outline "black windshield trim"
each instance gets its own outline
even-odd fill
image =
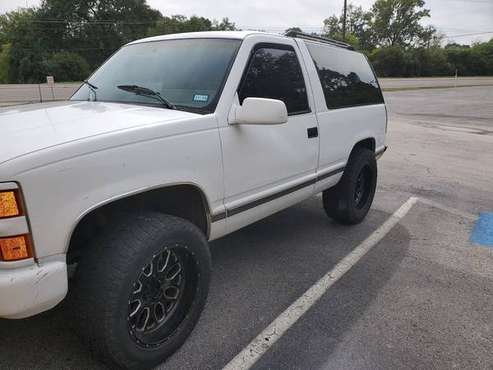
[[[147,102],[133,102],[129,101],[109,100],[98,100],[93,103],[109,103],[118,104],[131,105],[142,106],[161,109],[172,110],[159,103],[152,103],[151,101]],[[181,111],[190,113],[195,114],[199,114],[203,115],[208,114],[212,114],[210,113],[200,112],[191,110],[200,110],[197,108],[189,109],[189,107],[182,106],[178,105],[175,105],[177,111]],[[69,100],[76,102],[93,102],[85,100]]]

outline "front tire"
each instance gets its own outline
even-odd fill
[[[199,318],[207,299],[211,270],[211,258],[207,241],[201,231],[188,221],[176,217],[155,213],[149,213],[141,216],[127,216],[86,250],[79,263],[72,291],[73,310],[80,333],[94,351],[112,366],[133,369],[145,369],[158,365],[177,350],[189,336]]]
[[[338,184],[334,187],[323,192],[323,205],[327,215],[336,221],[343,224],[357,224],[363,221],[367,214],[373,201],[377,182],[377,165],[374,151],[367,149],[358,149],[352,153],[342,177]]]

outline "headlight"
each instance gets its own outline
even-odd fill
[[[22,215],[19,192],[18,190],[11,190],[7,191],[0,191],[0,219],[3,218],[16,217]]]
[[[0,261],[15,261],[33,257],[31,242],[31,238],[29,234],[29,230],[26,219],[20,190],[17,187],[17,185],[13,185],[14,189],[0,190]]]

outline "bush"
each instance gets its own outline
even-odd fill
[[[444,76],[453,76],[457,70],[459,76],[478,76],[493,75],[493,40],[488,42],[476,44],[471,47],[454,44],[443,48],[439,47],[419,48],[384,47],[373,50],[369,56],[379,77],[421,77]]]
[[[60,82],[75,81],[80,81],[86,79],[90,72],[90,67],[86,60],[81,56],[75,53],[69,52],[60,52],[52,54],[43,64],[44,68],[44,73],[47,75],[54,76],[56,81]]]
[[[43,70],[43,56],[33,51],[25,51],[19,48],[14,44],[11,51],[12,58],[12,62],[17,61],[16,63],[11,63],[9,70],[9,83],[38,83],[43,81],[45,74]]]
[[[457,69],[459,75],[463,76],[486,75],[493,75],[493,38],[488,42],[475,44],[471,47],[457,44],[448,45],[445,49],[446,55],[451,67],[454,71]]]
[[[447,59],[447,56],[443,49],[436,47],[430,48],[420,48],[408,50],[406,53],[407,57],[407,74],[411,76],[425,77],[438,76],[448,76],[452,75],[456,72],[451,66]]]
[[[376,72],[379,77],[384,77],[407,76],[407,62],[405,54],[403,49],[399,47],[383,47],[372,51],[369,57],[374,67]]]

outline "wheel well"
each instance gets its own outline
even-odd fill
[[[92,211],[83,217],[78,223],[72,234],[67,253],[67,260],[68,264],[76,262],[83,248],[93,239],[103,232],[108,225],[119,215],[126,213],[136,213],[148,211],[152,211],[164,213],[185,219],[195,224],[208,237],[209,227],[208,216],[209,212],[207,202],[201,190],[192,185],[179,185],[156,189],[129,196],[104,205]]]
[[[374,152],[375,152],[376,147],[376,143],[374,138],[367,138],[356,143],[353,148],[351,152],[351,154],[362,148],[368,149]]]

